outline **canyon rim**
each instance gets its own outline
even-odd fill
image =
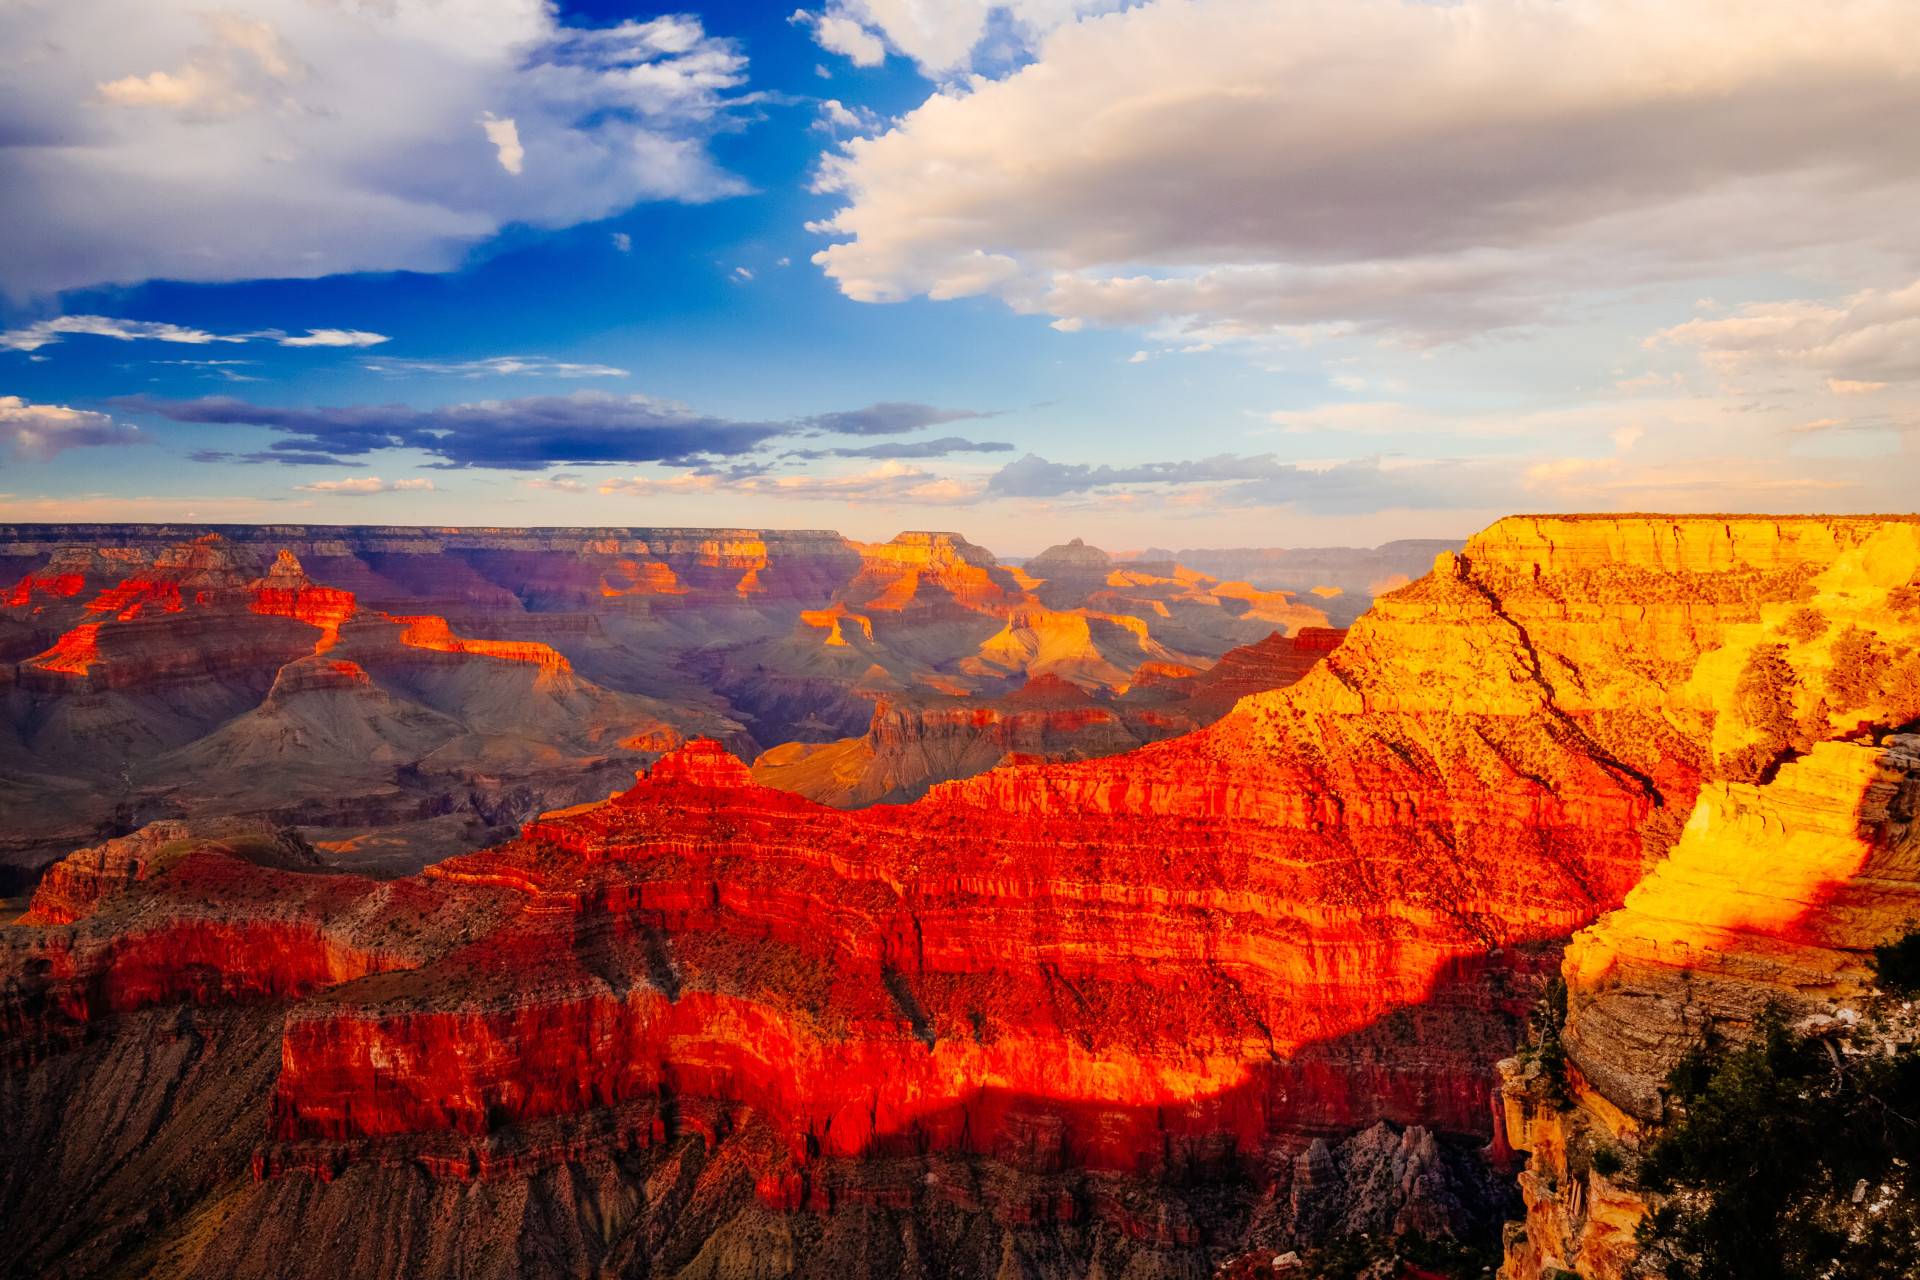
[[[635,783],[531,817],[485,845],[404,874],[352,875],[266,813],[164,817],[52,863],[4,939],[7,1265],[17,1274],[292,1275],[1196,1275],[1374,1234],[1485,1243],[1509,1214],[1501,1275],[1627,1277],[1653,1196],[1594,1151],[1630,1151],[1673,1118],[1661,1082],[1709,1028],[1738,1041],[1771,1001],[1805,1029],[1855,1034],[1875,995],[1871,955],[1920,911],[1911,833],[1920,710],[1920,522],[1908,517],[1507,517],[1386,594],[1288,684],[1242,697],[1206,728],[1085,760],[1019,754],[904,803],[837,809],[778,786],[698,728],[650,745]],[[290,646],[261,707],[316,692],[383,699],[374,727],[410,723],[404,697]],[[239,585],[250,619],[291,619],[315,640],[353,629],[337,588]],[[1564,1099],[1550,1098],[1528,1014],[1563,981]],[[554,676],[564,660],[535,641],[492,641],[455,659]],[[144,572],[197,588],[208,543]],[[20,670],[19,698],[77,648],[64,637]],[[825,609],[844,648],[857,609],[843,588]]]

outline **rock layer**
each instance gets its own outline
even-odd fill
[[[1340,1137],[1387,1120],[1356,1177],[1395,1186],[1389,1227],[1442,1223],[1449,1184],[1427,1142],[1552,1145],[1548,1130],[1494,1102],[1495,1072],[1566,936],[1583,928],[1565,962],[1575,988],[1567,1037],[1588,1111],[1630,1133],[1629,1078],[1650,1068],[1616,1052],[1624,1002],[1672,971],[1671,934],[1692,929],[1687,972],[1739,976],[1760,957],[1775,986],[1822,999],[1856,981],[1859,949],[1903,899],[1911,804],[1891,720],[1907,716],[1902,599],[1920,565],[1911,522],[1623,517],[1504,520],[1387,597],[1297,684],[1247,697],[1211,728],[1103,760],[1013,764],[936,788],[916,803],[843,813],[764,787],[713,741],[666,754],[627,792],[529,822],[521,838],[383,886],[255,868],[209,847],[92,901],[63,889],[73,923],[6,931],[7,1034],[19,1060],[37,1060],[146,1004],[287,999],[269,1141],[254,1166],[262,1179],[363,1177],[352,1169],[417,1160],[429,1179],[475,1177],[523,1135],[552,1132],[556,1161],[667,1141],[664,1107],[713,1127],[715,1150],[737,1122],[759,1136],[739,1167],[767,1212],[834,1203],[849,1159],[984,1161],[1030,1178],[1211,1174],[1304,1188],[1289,1221],[1306,1216]],[[778,1246],[758,1218],[702,1243],[727,1255]],[[1200,1243],[1170,1207],[1132,1229],[1176,1248]],[[1579,1216],[1544,1180],[1528,1192],[1530,1209],[1577,1231]],[[1070,1222],[1090,1201],[1036,1191],[1024,1213]],[[925,1193],[880,1188],[838,1204],[916,1207]],[[1742,891],[1733,916],[1703,923],[1698,906]],[[186,978],[159,980],[168,946],[191,958]],[[1763,877],[1736,871],[1766,841]]]
[[[1321,616],[1288,596],[1216,594],[1212,578],[1172,565],[1109,571],[1052,582],[1009,568],[956,532],[908,532],[886,543],[853,543],[827,531],[640,529],[481,530],[259,526],[0,526],[0,690],[0,889],[11,891],[56,856],[160,819],[238,815],[307,826],[321,846],[408,850],[354,862],[393,874],[501,837],[532,813],[608,794],[630,769],[702,732],[747,757],[785,742],[816,744],[866,732],[879,702],[990,700],[1037,675],[1057,674],[1104,698],[1155,672],[1200,672],[1233,646]],[[960,753],[919,782],[990,766],[1001,756]],[[1191,716],[1126,736],[1133,742],[1198,726]]]
[[[1230,650],[1205,672],[1166,663],[1146,663],[1135,670],[1131,687],[1123,697],[1100,699],[1052,672],[1033,676],[1022,686],[996,699],[886,693],[877,699],[866,735],[827,743],[790,742],[760,755],[752,764],[755,781],[842,808],[912,801],[939,782],[963,779],[1007,763],[1065,762],[1114,755],[1202,728],[1228,713],[1242,696],[1292,685],[1338,645],[1345,632],[1308,626],[1290,638],[1277,631],[1259,643]]]

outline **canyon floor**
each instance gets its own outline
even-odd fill
[[[625,538],[491,535],[452,558],[459,531],[357,531],[358,549],[285,530],[271,560],[239,536],[49,549],[13,593],[12,865],[45,866],[25,917],[0,929],[0,1269],[20,1275],[1204,1277],[1358,1236],[1454,1240],[1503,1252],[1502,1276],[1625,1280],[1635,1225],[1659,1200],[1633,1180],[1631,1153],[1672,1119],[1659,1083],[1710,1029],[1737,1041],[1771,1003],[1808,1029],[1855,1027],[1875,997],[1868,956],[1919,913],[1920,522],[1908,518],[1510,517],[1344,619],[1299,595],[1069,545],[1011,567],[950,534],[855,546],[829,535],[628,531]],[[440,822],[432,857],[380,844]],[[1542,1082],[1547,1041],[1565,1050],[1558,1098]],[[521,565],[520,614],[488,594]],[[1545,1027],[1533,1016],[1557,976],[1566,1008]]]

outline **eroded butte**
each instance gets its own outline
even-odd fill
[[[1919,524],[1888,519],[1509,518],[1385,597],[1297,684],[1247,697],[1210,728],[1101,760],[1004,766],[904,804],[844,813],[762,785],[716,742],[697,740],[664,756],[624,793],[529,822],[521,838],[383,885],[281,865],[246,840],[129,846],[82,856],[5,938],[6,1043],[19,1075],[45,1087],[132,1052],[111,1028],[157,1005],[228,1009],[201,1037],[236,1070],[273,1056],[221,1150],[246,1154],[248,1173],[227,1168],[222,1217],[193,1219],[193,1266],[239,1265],[295,1223],[336,1224],[358,1204],[383,1222],[443,1204],[446,1185],[510,1187],[532,1214],[567,1219],[579,1266],[721,1275],[712,1249],[819,1257],[836,1227],[795,1227],[794,1210],[850,1207],[952,1266],[987,1255],[939,1235],[954,1213],[988,1212],[1000,1257],[1106,1255],[1119,1275],[1137,1253],[1284,1239],[1307,1218],[1312,1192],[1375,1154],[1408,1175],[1381,1222],[1440,1223],[1465,1194],[1439,1151],[1542,1141],[1495,1074],[1564,939],[1585,927],[1569,957],[1580,1078],[1624,1118],[1670,1044],[1641,1059],[1613,1048],[1632,1019],[1624,976],[1675,972],[1674,932],[1690,934],[1686,965],[1752,984],[1743,956],[1766,954],[1779,984],[1858,982],[1866,876],[1884,915],[1908,892],[1911,867],[1889,857],[1884,727],[1917,714],[1907,605],[1920,565]],[[1780,655],[1810,689],[1846,632],[1792,646],[1774,638],[1804,609],[1825,607],[1884,646],[1885,676],[1857,698],[1789,695],[1788,731],[1753,711],[1749,667]],[[1733,918],[1703,920],[1699,903],[1733,845],[1755,849],[1766,800],[1797,835]],[[1195,1169],[1249,1188],[1243,1201],[1200,1212],[1170,1188]],[[1348,1138],[1337,1161],[1326,1144],[1384,1120],[1405,1134]],[[674,1236],[662,1204],[708,1234]],[[1126,1207],[1157,1185],[1157,1219]],[[1809,926],[1825,910],[1849,928]]]

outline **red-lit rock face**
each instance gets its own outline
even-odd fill
[[[1469,1133],[1487,1124],[1491,1060],[1508,1046],[1526,985],[1506,971],[1519,946],[1561,937],[1617,903],[1642,870],[1641,822],[1661,804],[1690,804],[1699,759],[1695,740],[1651,711],[1661,693],[1644,675],[1589,679],[1569,711],[1541,672],[1599,642],[1672,652],[1683,667],[1708,643],[1717,605],[1691,608],[1683,642],[1617,608],[1611,593],[1488,555],[1457,561],[1391,599],[1292,689],[1255,696],[1210,730],[1103,761],[1006,767],[901,806],[844,814],[753,785],[744,768],[708,743],[687,748],[618,800],[531,825],[523,842],[438,864],[429,880],[522,895],[509,923],[416,968],[336,988],[290,1022],[277,1113],[288,1138],[479,1128],[657,1091],[740,1098],[770,1117],[794,1155],[926,1142],[1139,1169],[1165,1158],[1169,1143],[1232,1142],[1252,1151],[1276,1135],[1345,1128],[1383,1117]]]
[[[1679,825],[1651,819],[1692,809],[1703,768],[1727,749],[1725,660],[1806,596],[1815,579],[1879,537],[1871,523],[1768,522],[1769,532],[1711,521],[1506,521],[1389,598],[1292,688],[1251,696],[1211,729],[1102,761],[1011,766],[937,789],[920,802],[844,814],[762,786],[712,742],[683,747],[621,797],[532,822],[519,842],[449,860],[384,891],[466,903],[475,923],[464,938],[443,922],[385,947],[381,911],[256,887],[252,872],[190,868],[136,883],[11,960],[18,993],[106,982],[135,1000],[305,992],[341,976],[290,1016],[275,1103],[276,1132],[291,1143],[429,1132],[470,1133],[662,1093],[747,1104],[774,1128],[787,1159],[926,1148],[988,1151],[1015,1163],[1152,1170],[1182,1151],[1250,1151],[1386,1119],[1459,1133],[1486,1132],[1493,1060],[1507,1050],[1545,946],[1617,907]],[[146,977],[175,929],[201,975],[185,990]],[[137,912],[140,943],[115,950],[102,939]],[[200,938],[211,918],[232,931],[231,959]],[[114,1007],[60,996],[70,1019]],[[58,979],[30,970],[66,947]]]
[[[1171,1142],[1232,1141],[1256,1150],[1277,1134],[1338,1129],[1386,1116],[1472,1133],[1488,1115],[1481,1040],[1511,1012],[1461,962],[1485,948],[1433,909],[1440,885],[1410,866],[1396,894],[1344,865],[1315,865],[1246,824],[1207,819],[1201,796],[1156,813],[1038,820],[971,803],[954,787],[913,806],[841,814],[751,784],[742,766],[710,744],[693,744],[616,802],[530,826],[526,842],[441,863],[431,878],[514,889],[530,896],[514,923],[431,966],[337,992],[291,1023],[277,1111],[283,1136],[336,1138],[449,1127],[468,1131],[658,1091],[742,1099],[778,1121],[795,1158],[935,1143],[1033,1161],[1131,1169],[1157,1167]],[[1511,942],[1551,935],[1592,907],[1583,899],[1532,907],[1513,883],[1487,886]],[[1450,1017],[1408,1031],[1397,1055],[1366,1039],[1366,1028],[1397,1006],[1427,1004]],[[433,992],[461,992],[457,1007],[440,1007]]]
[[[829,743],[788,742],[756,758],[752,770],[758,782],[842,808],[916,800],[934,784],[973,776],[1002,764],[1074,761],[1112,755],[1201,728],[1224,716],[1243,695],[1291,686],[1337,645],[1344,632],[1310,628],[1291,638],[1277,632],[1259,643],[1230,650],[1207,672],[1157,661],[1138,667],[1125,697],[1098,700],[1081,687],[1048,671],[1034,676],[1014,691],[994,700],[887,693],[877,699],[866,734]],[[802,614],[811,625],[843,625],[842,613]]]
[[[1541,540],[1503,525],[1382,604],[1319,669],[1288,691],[1255,696],[1211,730],[1104,761],[997,769],[906,806],[835,815],[748,785],[733,762],[695,746],[617,801],[529,827],[527,843],[449,861],[431,873],[528,892],[528,911],[479,946],[293,1023],[279,1117],[289,1136],[485,1124],[658,1089],[741,1098],[783,1121],[795,1155],[930,1141],[1143,1168],[1171,1141],[1224,1137],[1254,1149],[1274,1133],[1392,1118],[1472,1131],[1488,1116],[1484,1051],[1499,1053],[1487,985],[1461,984],[1459,967],[1487,951],[1562,936],[1615,906],[1643,872],[1647,818],[1692,805],[1714,703],[1670,694],[1733,629],[1801,593],[1820,551],[1773,548],[1758,564],[1681,548],[1650,570],[1620,564],[1605,545],[1619,530],[1570,525]],[[1449,1003],[1460,1046],[1409,1016],[1399,1051],[1373,1059],[1354,1046],[1401,1011]],[[504,1007],[430,1013],[418,991],[436,983],[498,992]],[[375,1062],[421,1064],[383,1076],[376,1107],[369,1074]],[[531,972],[542,999],[508,998]]]

